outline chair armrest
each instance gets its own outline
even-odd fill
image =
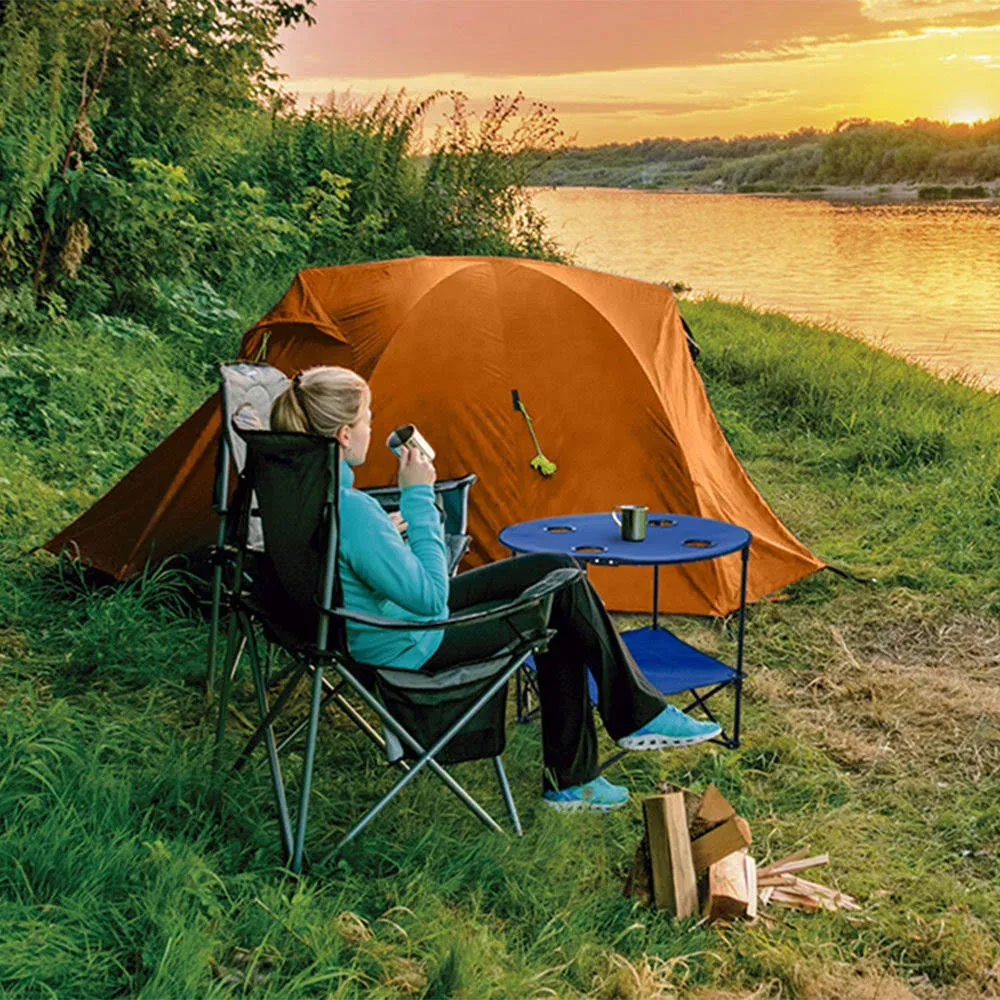
[[[459,478],[440,480],[436,480],[432,486],[435,494],[471,486],[476,482],[478,477],[473,472]],[[361,491],[375,498],[397,498],[401,491],[400,486],[388,485],[389,486],[372,487],[366,488]]]
[[[342,608],[330,609],[330,613],[346,621],[392,630],[421,631],[466,626],[506,618],[535,607],[559,590],[576,582],[584,575],[584,569],[566,567],[551,572],[506,604],[484,611],[453,615],[444,620],[431,622],[415,622],[386,618]]]

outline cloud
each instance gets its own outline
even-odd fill
[[[995,23],[1000,17],[1000,3],[989,0],[861,0],[861,10],[864,16],[878,22],[919,21],[923,23],[958,20],[964,23]]]
[[[1000,0],[531,0],[317,0],[315,27],[284,31],[279,67],[293,79],[326,76],[364,79],[455,74],[482,76],[546,76],[643,68],[708,66],[743,61],[784,61],[800,59],[831,43],[881,39],[899,32],[918,35],[924,28],[1000,25]]]
[[[278,63],[291,77],[332,75],[357,78],[408,77],[463,72],[479,76],[546,75],[655,67],[711,65],[725,59],[728,52],[773,51],[789,40],[808,38],[820,39],[865,32],[870,22],[862,16],[857,0],[551,0],[355,0],[319,0],[314,10],[316,26],[286,31],[280,37],[286,48]]]
[[[760,91],[737,95],[706,95],[705,99],[682,101],[631,100],[625,98],[606,100],[571,100],[558,102],[558,114],[575,115],[604,115],[622,112],[636,113],[643,112],[666,116],[673,116],[711,111],[730,111],[785,100],[796,95],[794,91]]]

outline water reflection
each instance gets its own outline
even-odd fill
[[[535,192],[535,203],[548,217],[552,232],[583,266],[653,281],[682,281],[698,293],[782,311],[803,319],[831,324],[919,361],[940,373],[967,372],[1000,390],[1000,207],[986,203],[864,205],[753,196],[645,192],[604,189],[561,188]]]

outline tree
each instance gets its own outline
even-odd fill
[[[278,76],[270,61],[278,49],[277,30],[302,21],[313,23],[306,0],[5,0],[0,27],[0,261],[16,281],[31,271],[38,291],[55,279],[47,253],[51,243],[62,248],[73,233],[73,262],[94,233],[93,221],[82,216],[84,205],[94,206],[107,186],[98,174],[127,181],[136,159],[169,163],[195,156],[204,140],[237,110],[259,107],[276,100]]]

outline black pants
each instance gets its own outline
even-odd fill
[[[598,710],[609,736],[617,740],[646,724],[662,710],[666,702],[641,673],[620,638],[602,602],[586,577],[555,594],[549,626],[557,632],[547,651],[534,656],[540,694],[546,787],[567,788],[594,779],[598,766],[596,736],[588,691],[587,670],[593,674],[598,692]],[[534,554],[508,559],[457,575],[451,582],[449,605],[451,613],[471,609],[486,602],[510,599],[554,569],[578,565],[571,557],[558,554]],[[510,641],[510,628],[501,620],[479,626],[446,630],[442,644],[426,666],[440,668],[488,654]]]

